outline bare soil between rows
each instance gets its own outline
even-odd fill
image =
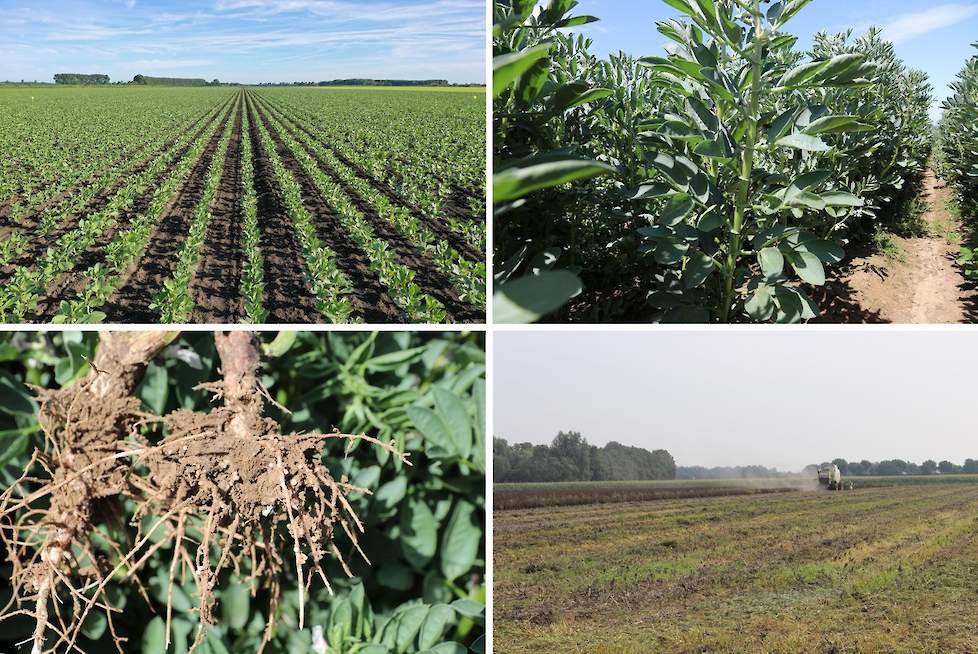
[[[63,236],[78,227],[79,221],[102,210],[108,203],[128,181],[132,177],[137,176],[146,170],[160,153],[154,152],[145,157],[135,166],[124,171],[117,180],[104,189],[89,201],[82,210],[47,234],[33,234],[25,251],[8,265],[0,269],[0,283],[7,281],[19,267],[31,265]],[[211,109],[176,134],[174,139],[178,139],[195,128],[198,128],[198,136],[220,114]],[[39,223],[40,210],[31,224],[22,226],[24,231],[33,230]],[[9,234],[3,234],[2,238],[6,238]],[[98,175],[106,174],[107,170]],[[213,113],[210,119],[206,117]]]
[[[371,175],[361,166],[327,143],[322,141],[312,130],[280,107],[262,99],[262,104],[279,115],[287,117],[289,121],[314,142],[328,149],[345,165],[389,200],[394,203],[407,208],[441,239],[448,242],[452,247],[470,261],[476,262],[484,260],[484,255],[457,233],[453,231],[444,223],[434,219],[414,204],[400,196],[387,184]],[[337,178],[349,196],[359,198],[358,194]],[[333,175],[329,167],[310,151],[310,155],[316,158],[323,170]],[[293,135],[296,129],[292,129]]]
[[[124,152],[113,160],[85,179],[63,190],[51,199],[31,208],[21,221],[13,224],[8,221],[14,202],[9,202],[0,208],[0,239],[5,239],[14,233],[32,231],[39,225],[42,214],[48,209],[59,205],[72,196],[91,186],[101,178],[123,164],[119,179],[111,184],[87,202],[81,209],[82,214],[93,213],[118,191],[125,182],[125,177],[139,175],[151,162],[157,153],[144,154],[150,145],[150,139],[134,146],[130,151]],[[173,138],[178,139],[203,122],[214,111],[212,107],[177,132]],[[37,249],[53,241],[50,235],[35,235],[31,242],[31,251],[44,251]],[[132,162],[139,156],[143,156],[137,166],[132,167]],[[60,235],[66,231],[63,226],[54,232]],[[33,258],[25,253],[25,261]],[[71,229],[75,223],[74,219],[67,229]]]
[[[838,323],[955,324],[978,322],[978,293],[974,284],[965,278],[956,262],[961,247],[941,234],[961,229],[960,221],[951,215],[946,206],[953,192],[928,169],[924,179],[924,196],[929,206],[922,219],[930,232],[938,235],[910,238],[891,237],[900,255],[891,256],[881,253],[856,252],[829,280],[821,291],[811,289],[816,300],[823,308],[823,315],[819,322]]]
[[[164,211],[156,230],[150,239],[143,256],[133,262],[123,276],[123,281],[103,309],[109,322],[150,323],[158,321],[158,310],[151,307],[156,294],[173,274],[178,263],[178,255],[194,220],[194,213],[206,190],[207,174],[213,160],[230,117],[230,112],[213,135],[191,171],[185,184],[170,207]],[[241,110],[239,97],[233,110],[236,115],[233,130],[240,136]]]
[[[369,259],[346,232],[331,208],[319,194],[310,178],[306,175],[266,116],[257,101],[250,106],[256,121],[261,120],[276,146],[277,155],[286,169],[294,176],[301,189],[303,205],[313,218],[317,236],[322,243],[336,254],[337,265],[352,282],[354,294],[351,298],[354,312],[368,322],[404,322],[404,317],[400,309],[392,300],[380,279],[369,267]]]
[[[244,192],[241,165],[244,111],[250,119],[259,242],[265,285],[262,301],[269,323],[315,324],[325,321],[311,288],[303,249],[269,156],[260,140],[258,126],[265,125],[282,163],[299,185],[303,206],[312,218],[318,240],[335,255],[338,268],[351,280],[354,318],[370,323],[406,323],[406,315],[394,301],[386,283],[371,267],[371,260],[347,232],[333,207],[323,198],[277,131],[281,128],[294,137],[315,137],[305,126],[255,94],[243,89],[182,129],[174,138],[190,138],[179,150],[161,149],[123,171],[119,178],[48,235],[31,239],[29,250],[0,272],[0,281],[8,281],[18,268],[34,266],[44,251],[77,227],[85,217],[105,208],[132,177],[145,171],[161,156],[173,157],[111,225],[74,261],[71,270],[57,276],[43,292],[28,320],[32,322],[50,322],[64,302],[80,297],[91,282],[85,272],[95,265],[106,263],[107,246],[147,210],[161,183],[169,177],[200,139],[208,139],[185,180],[168,201],[141,255],[120,275],[111,298],[100,309],[109,323],[156,323],[160,312],[153,306],[155,297],[174,273],[196,209],[205,191],[206,175],[223,132],[231,123],[231,136],[217,191],[210,209],[211,217],[188,290],[195,303],[189,322],[235,324],[246,317],[241,286],[245,257],[242,234]],[[414,281],[421,290],[441,302],[452,322],[479,322],[485,319],[484,309],[461,300],[449,277],[440,271],[432,259],[420,253],[305,144],[296,142],[320,169],[342,188],[378,237],[415,276]],[[483,257],[444,225],[423,217],[427,225],[473,262]],[[393,201],[402,203],[389,187],[378,189]],[[363,178],[377,188],[375,180]]]

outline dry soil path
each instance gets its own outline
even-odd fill
[[[900,254],[896,257],[880,254],[852,259],[842,275],[832,283],[834,298],[827,319],[833,322],[883,322],[903,324],[953,324],[974,322],[976,293],[962,275],[956,263],[960,245],[951,235],[960,232],[959,220],[946,207],[952,193],[941,180],[937,179],[932,170],[927,170],[923,191],[928,208],[922,219],[927,225],[930,236],[907,238],[891,237]]]

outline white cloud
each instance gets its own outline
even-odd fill
[[[214,63],[210,60],[200,59],[144,59],[131,62],[131,65],[136,68],[156,71],[177,68],[189,68],[210,66]]]
[[[135,7],[136,3],[136,0],[125,0],[125,4],[127,8],[131,9]]]
[[[900,16],[883,26],[883,37],[897,44],[902,43],[924,34],[958,23],[978,14],[978,3],[950,3],[935,6],[928,9]]]

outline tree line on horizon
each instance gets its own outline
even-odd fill
[[[837,465],[842,476],[880,476],[958,474],[978,474],[978,460],[967,458],[961,466],[948,460],[937,461],[929,459],[919,464],[901,459],[848,461],[842,458],[806,466],[801,472],[784,471],[759,465],[727,466],[678,466],[670,453],[663,449],[650,450],[613,441],[602,447],[590,444],[579,431],[560,431],[549,444],[510,443],[504,438],[493,438],[493,459],[494,483],[511,483],[582,481],[706,480],[751,479],[798,477],[816,477],[818,466]]]
[[[668,451],[659,449],[651,451],[639,447],[629,446],[613,441],[602,447],[592,445],[578,432],[572,431],[566,432],[562,431],[548,444],[515,443],[511,445],[503,438],[493,438],[493,469],[495,482],[624,481],[655,480],[667,480],[676,478],[676,463]]]
[[[848,461],[842,458],[837,458],[829,462],[825,462],[821,465],[833,464],[838,466],[842,475],[857,476],[927,475],[934,474],[978,474],[978,459],[966,458],[962,466],[947,460],[935,461],[931,459],[926,460],[920,464],[899,459],[884,460],[876,462],[872,462],[864,459],[860,461]],[[805,472],[817,469],[817,465],[811,464],[805,468]]]
[[[452,84],[443,79],[411,80],[351,78],[316,82],[289,82],[261,83],[256,86],[455,86],[459,87],[484,86],[480,84]],[[132,84],[170,86],[235,86],[240,84],[234,83],[223,83],[216,79],[209,82],[201,78],[177,78],[148,76],[136,74],[131,82],[116,82],[116,84],[128,83]],[[110,76],[102,74],[58,73],[54,77],[55,84],[74,85],[103,85],[110,84]]]

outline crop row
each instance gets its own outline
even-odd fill
[[[252,118],[251,125],[257,132],[263,153],[271,163],[275,178],[283,195],[284,207],[293,226],[303,250],[308,280],[317,299],[317,310],[332,322],[345,322],[355,320],[350,297],[354,289],[349,277],[341,271],[336,261],[336,253],[318,239],[314,218],[304,206],[301,188],[294,175],[286,168],[268,131],[261,121],[256,120],[249,101],[249,114]]]
[[[307,133],[300,131],[297,122],[276,109],[273,114],[277,114],[277,125],[287,124],[291,133],[301,145],[314,154],[318,161],[322,161],[329,168],[321,172],[331,173],[355,192],[378,215],[392,225],[400,236],[414,244],[419,255],[430,258],[441,272],[451,279],[461,299],[477,306],[483,305],[485,301],[485,261],[473,261],[459,253],[446,241],[441,239],[406,207],[394,204],[366,180],[358,176],[331,152],[309,137]],[[343,198],[344,204],[349,205],[349,200],[336,183],[325,182],[329,193]],[[322,170],[316,165],[315,170]]]
[[[960,209],[969,231],[973,233],[978,223],[978,54],[969,60],[952,85],[952,94],[945,103],[943,116],[938,130],[940,172],[954,187],[957,193]],[[964,266],[966,275],[972,280],[978,280],[978,248],[973,242],[962,248],[961,262]],[[973,45],[978,49],[978,42]]]
[[[179,252],[176,268],[171,278],[164,281],[164,287],[157,292],[152,307],[156,309],[162,323],[180,323],[187,322],[194,308],[194,300],[190,293],[189,285],[197,264],[212,216],[211,208],[221,179],[230,142],[234,128],[225,130],[218,145],[216,154],[212,159],[207,172],[204,194],[193,210],[193,218],[188,235]],[[237,112],[240,116],[242,100],[238,100]]]
[[[105,248],[105,262],[95,264],[83,272],[83,277],[89,281],[75,299],[63,301],[55,318],[55,322],[98,322],[106,317],[99,310],[119,286],[130,264],[142,255],[149,240],[172,197],[186,182],[197,161],[213,137],[210,133],[199,136],[162,183],[153,190],[147,209],[133,218],[125,228],[117,231]],[[222,134],[227,135],[231,109],[229,109],[218,128]]]
[[[757,0],[713,0],[706,2],[666,1],[681,17],[656,24],[669,43],[665,52],[596,58],[588,39],[560,30],[586,17],[567,16],[568,6],[534,14],[527,3],[495,3],[498,31],[493,45],[498,77],[494,82],[496,240],[494,258],[503,283],[499,287],[502,307],[510,296],[521,300],[513,320],[540,318],[584,290],[564,318],[599,320],[634,319],[657,322],[799,322],[814,319],[820,311],[812,297],[851,244],[870,242],[877,231],[913,231],[919,209],[918,192],[931,148],[929,110],[932,90],[924,74],[907,69],[878,29],[861,36],[817,34],[810,49],[802,52],[786,27],[809,1],[787,0],[767,6]]]
[[[97,89],[18,89],[6,91],[0,99],[0,152],[5,153],[0,162],[0,207],[7,207],[8,219],[15,225],[26,215],[89,179],[154,148],[154,138],[159,132],[159,125],[183,125],[214,107],[214,91],[179,89],[180,101],[176,102],[159,90],[119,89],[110,94]]]
[[[58,186],[37,182],[47,200],[26,210],[31,219],[0,227],[0,263],[6,283],[0,290],[0,321],[49,320],[68,323],[124,320],[186,322],[226,316],[228,321],[267,322],[394,320],[437,322],[472,319],[483,311],[485,299],[484,224],[453,213],[435,217],[404,201],[386,184],[363,174],[361,163],[332,148],[327,134],[284,102],[270,102],[264,91],[220,91],[168,95],[148,94],[160,102],[159,121],[152,129],[138,121],[124,133],[130,158],[101,154],[98,171]],[[338,96],[348,112],[347,95],[306,91],[312,100],[303,105],[327,110]],[[433,108],[424,94],[410,96],[413,115]],[[107,94],[103,107],[122,107],[135,96]],[[450,150],[442,145],[429,152],[412,152],[412,156],[441,160]],[[436,103],[444,109],[463,97],[454,93]],[[444,125],[452,116],[435,116],[426,125]],[[461,160],[472,144],[451,154]],[[483,165],[481,156],[459,167]],[[65,141],[78,138],[68,129]],[[51,111],[48,122],[62,115]]]
[[[388,243],[376,236],[368,221],[336,184],[320,170],[313,159],[289,134],[279,131],[277,136],[313,183],[322,198],[336,210],[338,218],[344,229],[368,257],[370,268],[385,284],[394,300],[412,322],[442,322],[446,316],[444,308],[438,300],[424,293],[414,281],[415,273],[400,262]],[[266,127],[261,125],[263,138],[268,137],[271,144]]]
[[[401,196],[430,215],[445,219],[456,210],[472,219],[485,215],[484,100],[482,94],[458,93],[437,94],[420,92],[394,94],[363,94],[339,92],[323,98],[287,90],[272,89],[262,94],[276,104],[285,104],[323,136],[323,140],[349,161],[356,161],[361,170],[375,179],[390,184]]]
[[[13,263],[15,258],[35,249],[55,232],[68,226],[91,205],[152,160],[153,155],[180,135],[212,120],[224,107],[210,107],[206,113],[189,124],[175,124],[168,129],[155,132],[143,148],[149,155],[147,159],[142,161],[137,157],[117,165],[111,166],[95,180],[88,183],[60,201],[42,209],[33,228],[25,223],[12,225],[6,237],[0,240],[0,267]]]
[[[132,178],[109,199],[101,209],[80,219],[77,227],[63,234],[39,261],[30,266],[18,267],[7,286],[0,290],[0,317],[5,321],[12,319],[20,322],[35,308],[47,286],[58,277],[73,270],[75,266],[75,260],[109,230],[115,227],[120,218],[166,169],[177,156],[182,146],[193,138],[193,134],[186,134],[160,155],[144,170]],[[102,317],[89,311],[79,315],[77,305],[63,306],[59,312],[63,320],[76,321],[82,318],[89,318],[94,321]],[[178,165],[177,172],[189,172],[188,158],[203,149],[205,140],[199,136]],[[118,260],[118,252],[113,250],[110,245],[107,258],[110,263]],[[95,279],[104,279],[104,267],[99,266],[95,272]],[[128,234],[131,230],[125,230],[120,234]]]

